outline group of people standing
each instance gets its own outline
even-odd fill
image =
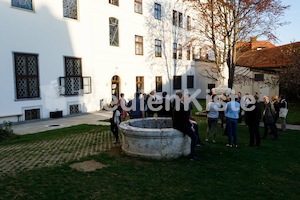
[[[263,110],[259,100],[259,96],[257,92],[252,95],[250,100],[250,96],[247,92],[243,98],[239,91],[236,96],[231,96],[224,94],[217,96],[214,94],[211,95],[211,99],[206,108],[207,112],[207,120],[208,126],[206,132],[206,137],[205,141],[209,142],[210,133],[213,129],[213,138],[212,142],[216,144],[217,126],[219,117],[221,120],[221,127],[224,132],[224,135],[228,135],[228,144],[225,146],[232,147],[238,147],[238,142],[237,125],[241,122],[242,114],[245,115],[245,122],[249,130],[249,147],[260,146],[261,139],[266,139],[270,128],[271,134],[274,134],[273,140],[278,140],[278,133],[276,124],[278,119],[280,119],[281,125],[281,131],[286,131],[286,117],[288,110],[288,104],[283,94],[281,96],[279,101],[278,96],[273,96],[271,102],[268,96],[263,96],[264,106]],[[264,124],[264,133],[262,137],[260,135],[259,129],[261,118]],[[224,102],[221,106],[220,102]]]
[[[228,95],[224,94],[220,96],[213,94],[210,96],[210,100],[207,104],[206,108],[207,112],[207,124],[206,137],[205,141],[209,142],[211,129],[213,132],[213,137],[212,142],[216,143],[218,119],[221,118],[221,127],[223,128],[223,123],[227,125],[224,127],[228,140],[227,147],[238,147],[238,137],[237,128],[238,124],[241,119],[241,111],[245,112],[245,122],[249,129],[250,138],[249,143],[249,147],[260,146],[261,139],[266,139],[270,129],[272,134],[274,135],[273,140],[278,140],[278,134],[276,125],[276,121],[280,118],[282,131],[286,131],[286,124],[285,120],[288,109],[287,102],[283,94],[279,101],[277,96],[272,96],[272,102],[267,96],[263,96],[264,108],[262,111],[258,93],[254,94],[251,99],[249,94],[245,94],[243,98],[239,92],[238,95]],[[130,119],[153,117],[155,113],[159,117],[172,117],[173,123],[173,127],[187,135],[191,138],[190,160],[201,160],[195,154],[195,150],[196,146],[202,144],[199,135],[197,122],[191,117],[192,105],[192,101],[186,101],[190,95],[183,95],[182,91],[176,91],[176,97],[172,99],[167,98],[167,92],[163,92],[161,97],[158,99],[154,90],[149,95],[136,93],[134,98],[128,102],[124,99],[124,93],[121,94],[117,104],[117,108],[113,112],[113,116],[111,119],[111,129],[116,139],[115,145],[119,143],[118,130],[119,124],[129,115]],[[261,119],[263,119],[264,127],[264,135],[260,137],[259,127]],[[123,108],[131,108],[129,109],[121,109]]]

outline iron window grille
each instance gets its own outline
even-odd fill
[[[13,7],[29,10],[33,10],[32,0],[12,0],[11,2],[11,6]]]
[[[16,93],[17,99],[36,98],[40,97],[39,84],[38,60],[38,56],[35,54],[30,54],[14,53],[15,68],[16,88]]]

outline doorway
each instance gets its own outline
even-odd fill
[[[120,77],[116,75],[112,77],[111,86],[111,90],[112,90],[111,92],[112,96],[118,97],[117,98],[117,99],[119,98],[120,90]]]

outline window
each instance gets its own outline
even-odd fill
[[[135,39],[135,54],[138,55],[143,55],[143,37],[141,36],[137,36],[136,34]]]
[[[12,0],[11,3],[12,7],[15,7],[29,10],[33,10],[32,0]]]
[[[173,43],[173,59],[177,59],[177,43]]]
[[[173,79],[173,88],[174,90],[181,89],[181,76],[174,76]]]
[[[142,0],[135,0],[134,6],[134,10],[137,14],[138,13],[142,14]]]
[[[143,93],[144,89],[144,77],[142,76],[137,76],[136,79],[136,92],[141,93]]]
[[[155,57],[162,57],[162,53],[161,40],[159,40],[155,39]]]
[[[155,80],[156,78],[156,91],[158,92],[162,92],[162,76],[156,76]]]
[[[183,25],[183,14],[180,12],[178,12],[179,17],[178,15],[179,21],[179,27],[181,27],[182,29]]]
[[[110,45],[113,46],[119,46],[119,32],[118,19],[111,17],[109,19],[109,24],[110,40]]]
[[[188,75],[187,78],[187,88],[194,88],[194,76],[192,75]]]
[[[182,53],[183,47],[180,43],[179,45],[178,54],[178,59],[182,59]]]
[[[77,0],[63,0],[63,13],[64,17],[74,19],[78,20],[77,19]]]
[[[114,5],[119,6],[119,0],[109,0],[109,3]]]
[[[161,20],[161,5],[156,3],[155,2],[154,9],[154,18],[158,20]]]
[[[210,92],[210,93],[207,94],[211,95],[212,93],[212,89],[215,88],[215,84],[208,84],[208,88]]]
[[[176,26],[178,25],[178,22],[177,11],[173,10],[173,25]]]
[[[195,47],[192,47],[192,59],[195,60]]]
[[[16,88],[16,95],[17,99],[36,98],[40,97],[39,88],[39,84],[38,63],[38,56],[35,54],[28,54],[14,53],[15,68]]]
[[[31,109],[29,110],[25,110],[25,121],[30,120],[36,119],[40,119],[40,109]]]
[[[189,45],[187,48],[187,55],[186,53],[187,57],[187,60],[190,60],[191,52],[191,50],[189,49],[191,49]]]
[[[255,75],[254,80],[257,81],[264,81],[264,74],[255,74],[254,77]]]
[[[187,16],[187,30],[189,30],[190,32],[191,28],[191,20],[190,16]]]
[[[85,93],[91,93],[91,77],[82,77],[82,65],[81,58],[66,57],[64,58],[65,66],[65,77],[61,77],[59,78],[60,82],[60,91],[61,95],[66,95],[68,96],[73,95],[77,95]]]

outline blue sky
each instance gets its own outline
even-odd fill
[[[277,29],[276,30],[275,34],[279,39],[278,43],[274,44],[277,46],[281,45],[288,44],[291,42],[299,42],[300,40],[300,25],[299,27],[300,21],[300,0],[282,0],[282,4],[285,5],[292,5],[289,9],[285,11],[285,15],[282,19],[282,21],[289,21],[290,23],[291,24],[285,25]]]

